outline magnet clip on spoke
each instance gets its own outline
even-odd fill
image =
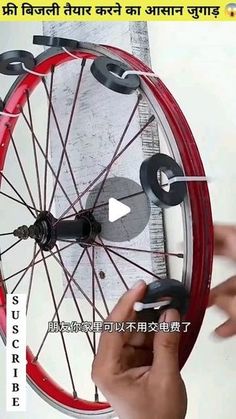
[[[140,79],[138,75],[134,74],[129,74],[126,78],[122,78],[123,73],[131,69],[125,64],[117,60],[114,60],[107,57],[102,56],[94,59],[94,60],[91,66],[91,72],[96,79],[98,81],[109,89],[119,93],[126,94],[130,94],[140,87]]]
[[[181,317],[185,315],[188,308],[189,296],[188,292],[185,287],[181,282],[174,279],[160,279],[162,280],[157,280],[148,284],[146,292],[144,297],[142,301],[143,305],[155,303],[161,302],[159,308],[148,308],[137,312],[138,320],[143,321],[149,322],[158,320],[162,312],[170,308],[173,308],[179,311]],[[163,306],[163,299],[166,302]],[[168,305],[166,300],[170,300],[169,301]]]
[[[55,37],[48,36],[34,35],[33,38],[33,44],[44,46],[60,48],[78,49],[79,45],[79,41],[65,38]]]
[[[164,190],[161,184],[158,179],[158,172],[164,172],[168,179],[169,180],[174,177],[183,177],[184,175],[183,171],[179,165],[169,156],[161,153],[158,153],[143,161],[140,168],[140,181],[144,191],[149,199],[157,206],[163,208],[167,208],[178,205],[183,202],[184,199],[187,192],[186,184],[184,181],[180,182],[176,182],[169,184],[169,191]]]

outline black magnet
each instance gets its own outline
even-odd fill
[[[167,208],[173,206],[179,205],[184,199],[187,192],[186,183],[183,181],[171,183],[169,191],[165,191],[162,187],[157,178],[157,173],[160,169],[160,171],[164,172],[168,179],[175,177],[184,176],[183,172],[179,165],[169,156],[164,154],[158,153],[147,159],[142,162],[140,169],[140,181],[144,191],[152,203],[162,208]]]
[[[25,67],[30,70],[34,69],[35,63],[34,56],[30,52],[22,50],[12,50],[14,51],[9,51],[5,52],[2,54],[0,54],[0,73],[7,75],[20,75],[25,73],[25,71],[22,66],[22,63],[24,63]]]
[[[119,93],[126,94],[130,94],[140,87],[140,79],[137,75],[133,74],[127,75],[124,79],[120,78],[126,70],[132,70],[127,65],[117,60],[114,60],[107,57],[101,57],[95,58],[91,66],[91,72],[96,79],[98,81],[109,89]]]
[[[51,47],[61,48],[64,47],[64,48],[77,49],[79,46],[79,42],[76,40],[69,39],[65,38],[55,37],[47,36],[35,35],[33,38],[33,44]]]
[[[185,287],[181,282],[174,279],[161,279],[155,281],[148,284],[146,292],[144,297],[142,301],[144,303],[153,303],[158,301],[169,297],[171,299],[169,304],[159,308],[160,309],[144,309],[137,313],[138,319],[146,322],[158,320],[162,312],[170,308],[173,308],[179,311],[180,315],[182,316],[187,313],[188,306],[189,296],[188,292]]]

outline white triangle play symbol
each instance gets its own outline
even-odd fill
[[[120,202],[114,198],[110,198],[109,201],[109,220],[110,222],[114,222],[119,219],[130,213],[131,210],[130,207]]]

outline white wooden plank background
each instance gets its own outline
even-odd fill
[[[79,99],[73,122],[69,143],[68,152],[80,191],[84,189],[88,184],[110,160],[127,121],[129,113],[132,109],[137,99],[136,94],[130,95],[117,94],[98,84],[89,71],[91,61],[87,61]],[[134,54],[150,66],[150,60],[148,35],[146,22],[108,22],[104,25],[96,22],[86,23],[62,23],[45,22],[42,27],[45,35],[66,37],[83,41],[108,44],[120,47]],[[53,95],[54,106],[59,117],[62,133],[65,133],[81,61],[74,60],[56,73]],[[125,154],[125,158],[117,162],[110,176],[124,176],[139,182],[138,164],[133,161],[134,152],[136,161],[140,164],[144,158],[158,150],[158,142],[157,133],[151,128],[143,133],[141,140],[136,142]],[[162,215],[159,209],[153,207],[150,225],[134,240],[134,246],[163,250],[163,230]],[[114,302],[124,290],[118,277],[114,276],[114,269],[105,253],[98,251],[96,255],[96,271],[105,271],[106,279],[103,283],[105,295]],[[140,254],[136,256],[133,252],[125,255],[159,274],[164,275],[166,270],[164,258],[151,257],[146,254]],[[115,261],[119,262],[119,267],[129,285],[138,279],[143,278],[149,282],[152,278],[128,264],[114,257]],[[124,144],[135,134],[147,119],[150,113],[146,104],[142,102],[126,137]],[[85,291],[90,293],[91,284],[88,280],[88,273],[92,269],[85,257],[79,275],[80,283]],[[56,129],[54,125],[51,130],[51,150],[52,162],[56,166],[61,150],[58,145]],[[61,175],[61,179],[71,199],[76,197],[65,163]],[[65,252],[68,270],[72,271],[78,257],[78,249],[73,248]],[[67,203],[58,189],[56,209],[57,215],[66,207]],[[124,246],[130,246],[129,242],[118,243]],[[98,299],[100,294],[96,292],[96,296]]]

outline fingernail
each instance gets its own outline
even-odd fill
[[[161,323],[166,321],[166,319],[167,311],[163,311],[165,312],[162,312],[161,317],[160,315],[159,322]]]
[[[178,321],[180,320],[180,316],[177,310],[171,308],[169,309],[168,309],[163,312],[162,313],[160,317],[159,322],[167,322]]]
[[[141,286],[142,285],[146,284],[147,283],[143,280],[139,280],[133,284],[131,288],[131,289],[135,289]]]

